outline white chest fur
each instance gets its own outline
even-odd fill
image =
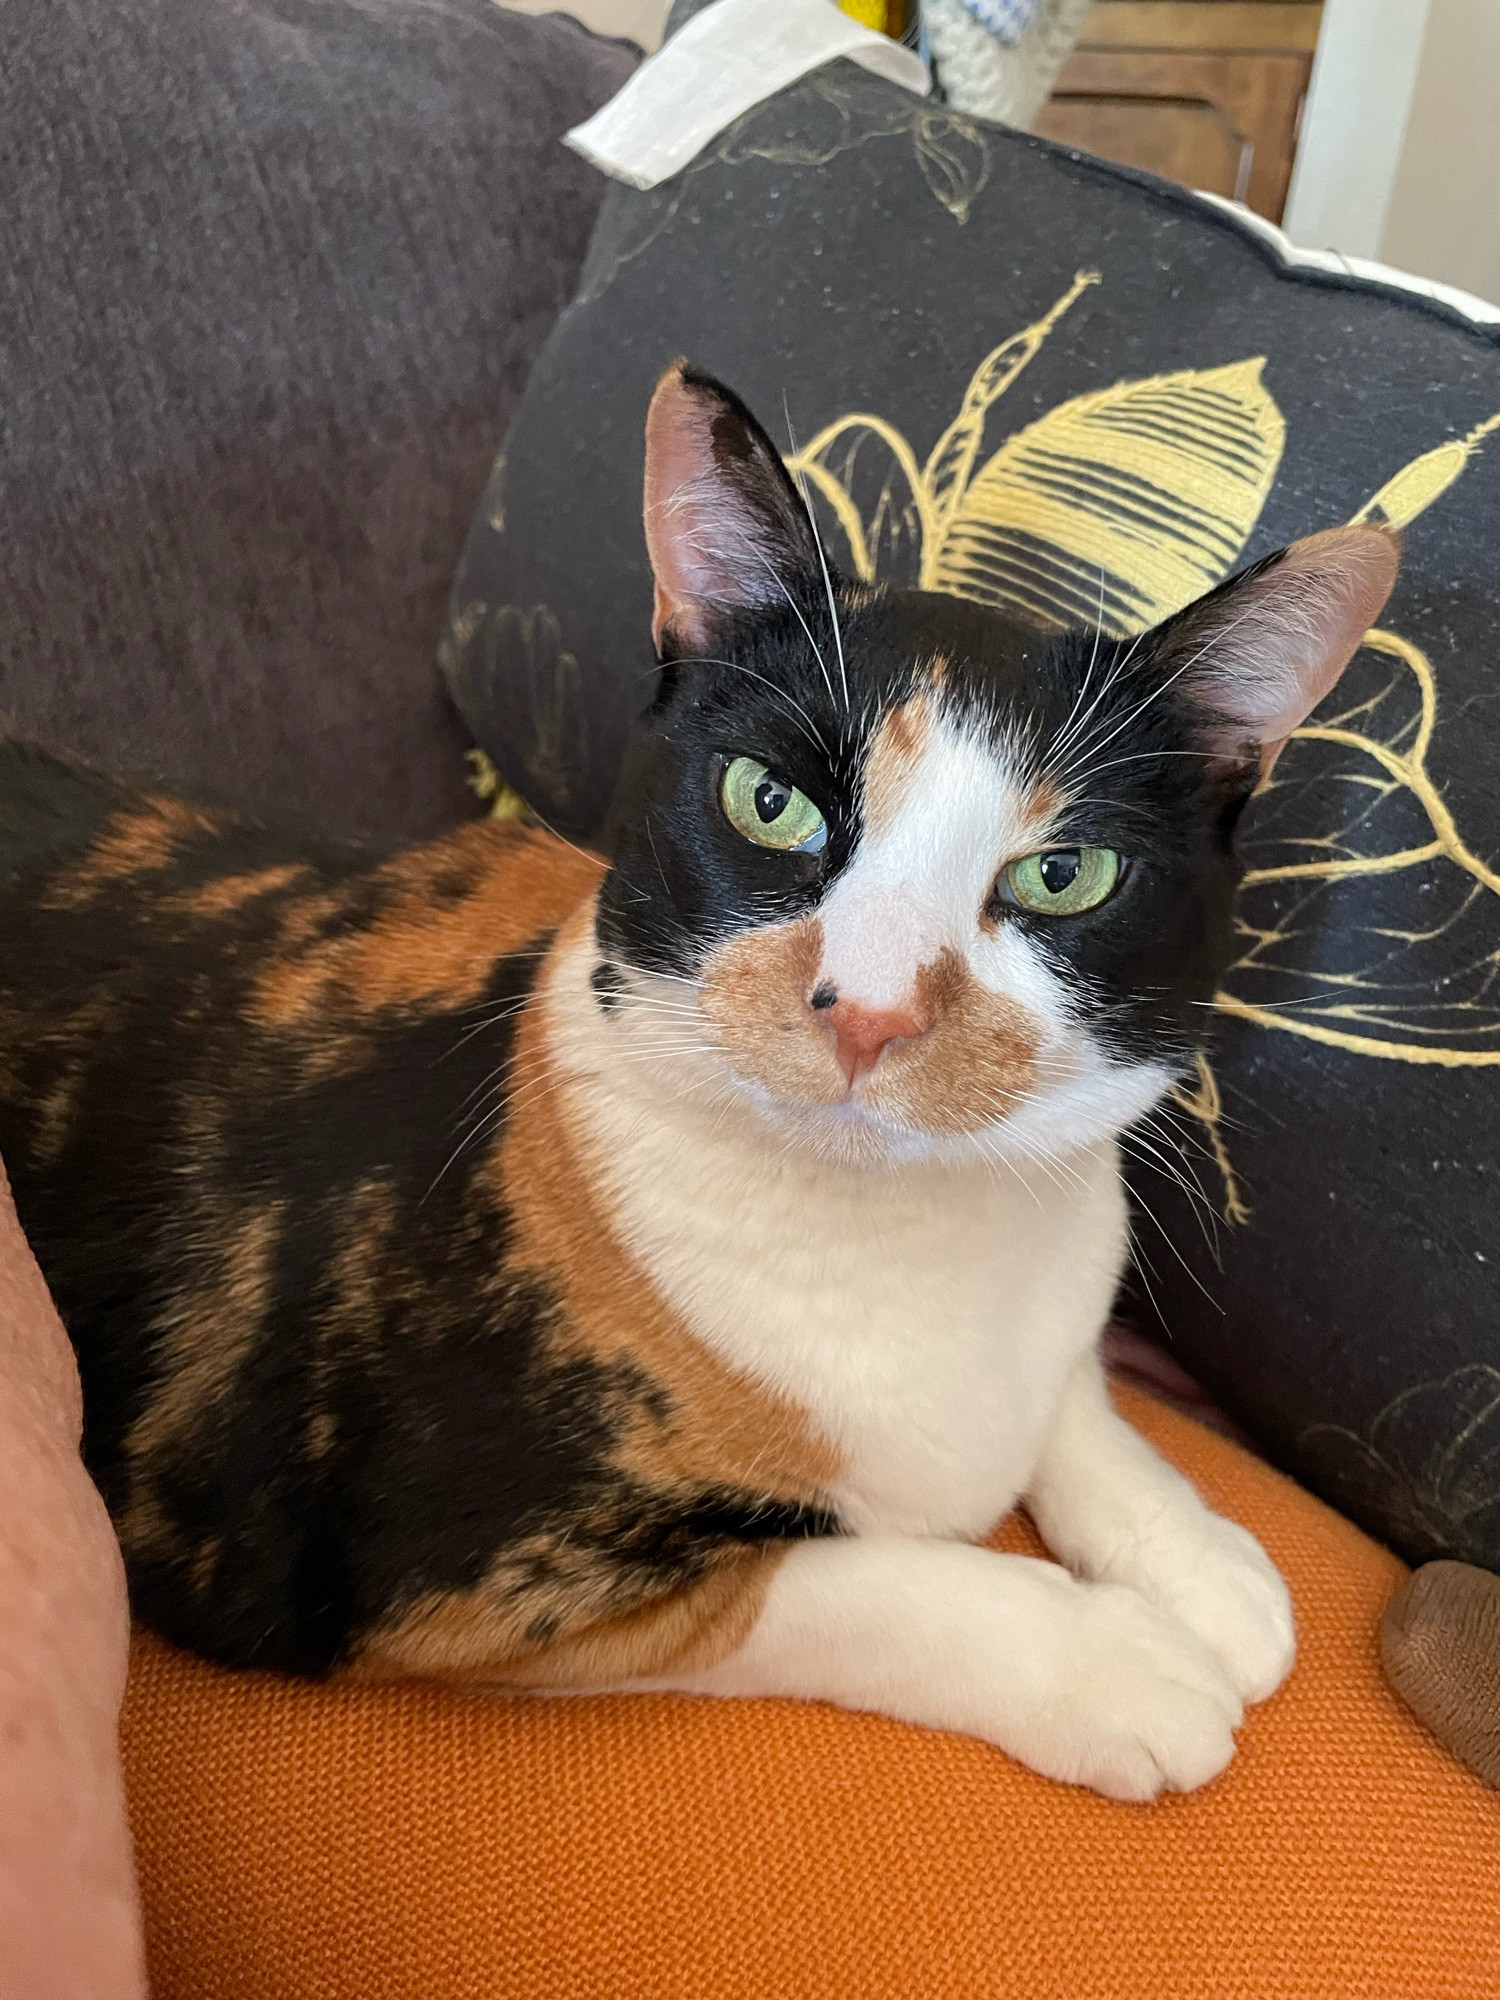
[[[1054,1171],[923,1161],[879,1168],[839,1166],[788,1146],[747,1108],[663,1094],[650,1065],[618,1061],[575,966],[562,968],[550,994],[555,1046],[585,1087],[577,1097],[624,1236],[674,1310],[727,1362],[799,1405],[841,1452],[846,1470],[834,1501],[853,1530],[972,1536],[985,1532],[1026,1487],[1069,1367],[1094,1339],[1107,1313],[1125,1254],[1125,1212],[1112,1142],[1078,1153]]]

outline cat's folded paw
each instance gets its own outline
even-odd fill
[[[1275,1691],[1290,1672],[1296,1649],[1293,1609],[1286,1583],[1256,1539],[1241,1526],[1205,1509],[1190,1525],[1153,1546],[1150,1559],[1124,1578],[1181,1621],[1209,1647],[1245,1703],[1259,1702]]]
[[[1243,1709],[1238,1694],[1212,1653],[1186,1627],[1127,1587],[1104,1584],[1088,1587],[1052,1696],[1027,1723],[1018,1742],[1006,1746],[1043,1774],[1081,1784],[1118,1800],[1147,1801],[1166,1790],[1188,1792],[1210,1781],[1230,1762]]]

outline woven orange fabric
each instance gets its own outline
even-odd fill
[[[139,1638],[123,1729],[156,2000],[736,2000],[1471,2000],[1500,1991],[1500,1800],[1448,1759],[1386,1690],[1377,1667],[1377,1617],[1404,1572],[1397,1561],[1255,1459],[1137,1393],[1121,1391],[1122,1408],[1224,1509],[1256,1530],[1291,1580],[1303,1644],[1293,1679],[1246,1723],[1237,1760],[1206,1792],[1145,1808],[1118,1805],[1039,1779],[978,1743],[814,1706],[643,1698],[466,1700],[415,1687],[330,1689],[220,1673]],[[1009,1524],[1006,1545],[1027,1547],[1025,1529]]]

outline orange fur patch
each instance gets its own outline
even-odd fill
[[[606,1689],[625,1681],[706,1668],[727,1657],[747,1639],[784,1549],[741,1549],[691,1587],[622,1612],[610,1612],[608,1573],[581,1553],[572,1566],[559,1568],[556,1547],[520,1545],[475,1590],[430,1595],[370,1642],[344,1672],[352,1679],[419,1677],[471,1692],[493,1688]],[[568,1635],[540,1647],[528,1631],[540,1619],[569,1619]],[[597,1616],[577,1627],[580,1611],[592,1606]],[[534,1580],[539,1565],[550,1571],[544,1583]]]
[[[821,1505],[839,1470],[839,1457],[799,1410],[731,1370],[696,1339],[665,1302],[617,1234],[576,1118],[550,1064],[540,1008],[534,1003],[519,1020],[514,1072],[521,1081],[507,1135],[491,1166],[496,1196],[511,1212],[511,1270],[536,1272],[560,1297],[560,1311],[548,1356],[561,1362],[583,1354],[605,1365],[624,1363],[649,1381],[654,1394],[622,1400],[612,1464],[664,1503],[689,1500],[706,1486],[735,1488],[787,1504]],[[549,1536],[507,1551],[475,1589],[426,1600],[370,1639],[353,1671],[363,1674],[417,1673],[463,1685],[594,1686],[713,1662],[733,1651],[750,1628],[781,1550],[725,1547],[703,1574],[681,1590],[635,1603],[621,1602],[622,1573],[587,1532]],[[591,907],[570,924],[565,939],[593,920]]]
[[[1043,774],[1031,782],[1026,796],[1025,809],[1029,823],[1035,830],[1034,837],[1040,847],[1050,839],[1067,803],[1066,797],[1049,775]]]
[[[886,715],[870,746],[864,773],[863,802],[864,825],[868,836],[877,836],[892,825],[904,804],[935,727],[934,709],[927,693],[920,692]]]
[[[828,1038],[808,1005],[822,961],[823,929],[817,917],[803,917],[787,923],[749,930],[715,952],[701,970],[701,1008],[729,1062],[740,1074],[790,1103],[824,1105],[839,1102],[846,1094],[845,1081]]]
[[[106,991],[97,993],[61,1019],[48,1035],[55,1066],[51,1083],[37,1102],[32,1157],[38,1165],[53,1166],[59,1161],[71,1134],[79,1095],[87,1080],[100,1043],[115,1021],[119,1004],[113,993]]]
[[[889,1046],[856,1086],[856,1098],[879,1116],[917,1131],[944,1135],[981,1130],[1013,1107],[1033,1090],[1042,1031],[1023,1005],[981,987],[959,952],[949,947],[917,972],[909,1011],[925,1031]],[[746,933],[715,953],[704,968],[701,1006],[734,1070],[791,1105],[832,1105],[849,1094],[825,1020],[808,1005],[821,962],[821,926],[814,916]]]
[[[124,1448],[131,1475],[129,1497],[118,1527],[127,1556],[145,1551],[185,1554],[180,1534],[157,1499],[157,1480],[175,1467],[174,1443],[195,1428],[234,1384],[262,1329],[271,1294],[271,1275],[284,1204],[269,1202],[214,1221],[225,1237],[216,1282],[174,1304],[163,1331],[159,1377],[164,1385],[130,1429]]]
[[[307,877],[310,871],[304,863],[286,863],[237,875],[222,877],[167,899],[163,907],[175,913],[210,919],[234,914],[251,901],[273,893]]]
[[[287,912],[281,952],[257,983],[249,1012],[262,1026],[285,1028],[330,1010],[370,1012],[389,1007],[462,1007],[480,998],[496,958],[519,950],[566,918],[598,884],[606,864],[543,831],[486,821],[467,826],[385,864],[360,882],[390,891],[388,904],[371,923],[341,924],[339,896],[311,898]]]
[[[980,986],[961,955],[950,947],[916,974],[918,1012],[932,1024],[920,1038],[888,1048],[862,1088],[862,1097],[877,1114],[924,1132],[946,1135],[978,1130],[1011,1112],[1034,1088],[1042,1033],[1028,1010],[1015,1001]]]
[[[75,909],[88,907],[118,881],[168,868],[189,838],[220,831],[220,822],[201,808],[171,797],[150,797],[113,817],[76,870],[60,879],[45,898],[44,908]]]

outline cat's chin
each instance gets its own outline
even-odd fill
[[[832,1106],[783,1108],[795,1111],[821,1149],[832,1155],[852,1161],[897,1164],[960,1157],[972,1149],[969,1135],[935,1135],[888,1121],[853,1096]]]
[[[938,1134],[891,1122],[855,1096],[831,1105],[804,1105],[781,1099],[758,1084],[736,1077],[739,1094],[779,1146],[793,1145],[837,1165],[877,1169],[934,1164],[957,1166],[994,1157],[996,1129]]]
[[[783,1099],[758,1083],[730,1070],[735,1093],[778,1146],[795,1145],[841,1165],[890,1166],[964,1157],[972,1148],[965,1143],[973,1135],[934,1135],[887,1121],[855,1096],[827,1105],[802,1104]]]

